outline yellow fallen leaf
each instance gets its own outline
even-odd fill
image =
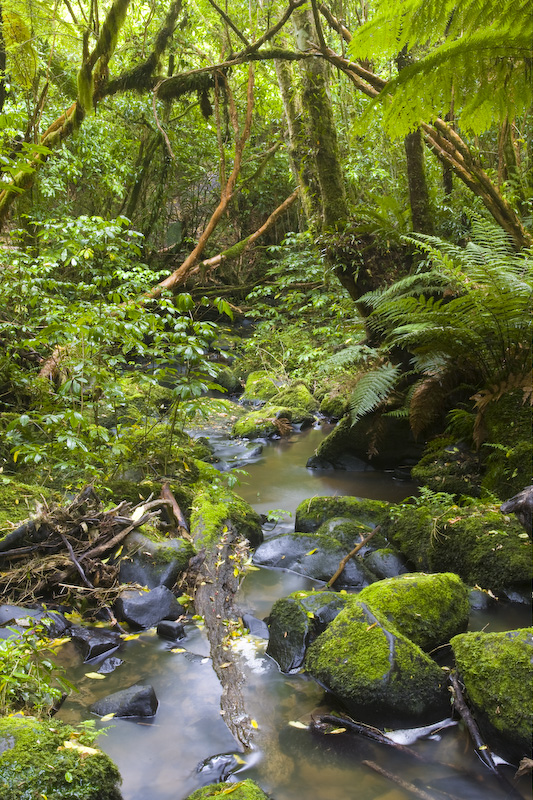
[[[231,662],[226,662],[222,664],[221,663],[220,668],[226,668],[230,666],[231,666]]]
[[[178,647],[176,648],[172,648],[170,651],[170,652],[175,653],[182,653],[187,651],[185,650],[187,649]]]
[[[101,717],[101,721],[107,721],[113,719],[115,715],[115,712],[111,712]]]
[[[103,674],[93,672],[89,672],[85,674],[85,677],[93,679],[100,680],[105,678],[105,675]]]
[[[318,548],[315,548],[311,550],[305,555],[311,555],[317,552]]]
[[[76,742],[70,740],[66,740],[63,745],[65,749],[69,749],[76,750],[84,755],[95,755],[100,752],[96,749],[82,745]]]
[[[343,727],[334,729],[325,732],[328,734],[338,734],[346,732],[346,728],[341,728]]]
[[[288,724],[290,726],[299,729],[303,729],[307,730],[308,726],[303,723],[299,721],[289,721]]]
[[[145,512],[145,509],[142,505],[140,506],[134,510],[131,516],[132,521],[137,521],[143,516]]]
[[[135,640],[139,638],[141,634],[122,634],[121,637],[125,641]]]
[[[251,719],[251,724],[254,729],[258,729],[258,724],[255,719]]]

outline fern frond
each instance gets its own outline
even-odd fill
[[[401,367],[387,363],[376,369],[363,375],[357,384],[350,398],[350,408],[352,425],[364,416],[377,409],[389,396],[396,387],[401,377],[403,377]]]
[[[318,371],[319,374],[329,373],[358,365],[366,365],[379,357],[379,351],[376,349],[363,344],[356,344],[343,349],[329,357],[320,367]]]

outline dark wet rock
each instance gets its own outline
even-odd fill
[[[277,662],[282,672],[289,673],[299,670],[303,663],[307,647],[328,625],[345,605],[348,596],[329,591],[319,592],[311,592],[299,591],[275,602],[269,617],[270,637],[266,652]]]
[[[530,536],[532,535],[533,515],[533,484],[526,487],[520,492],[512,497],[500,506],[501,512],[505,514],[514,513],[524,528],[524,529]]]
[[[494,605],[496,601],[495,597],[487,592],[477,588],[470,589],[469,600],[471,610],[485,610]]]
[[[366,588],[358,595],[358,599],[393,625],[395,629],[425,651],[430,651],[448,642],[454,636],[466,630],[470,611],[467,588],[456,574],[450,573],[427,574],[423,573],[411,573],[379,581]]]
[[[533,680],[533,628],[496,633],[470,632],[455,636],[451,642],[459,675],[465,686],[468,700],[473,710],[482,735],[487,744],[498,754],[516,764],[525,756],[531,757],[531,739],[533,727],[533,705],[531,701],[531,687]]]
[[[335,468],[331,463],[324,459],[321,459],[314,455],[307,460],[306,467],[309,469],[328,471],[334,470]]]
[[[338,615],[308,648],[305,661],[306,670],[341,701],[358,720],[379,724],[386,720],[388,725],[437,720],[445,716],[450,707],[444,672],[421,649],[396,630],[381,613],[375,613],[365,604],[352,597]]]
[[[71,639],[81,651],[85,662],[108,655],[117,650],[121,643],[121,639],[119,634],[113,631],[99,628],[90,628],[78,626],[73,626],[70,633]]]
[[[321,443],[316,452],[317,457],[341,469],[346,469],[344,465],[346,457],[354,457],[377,468],[393,468],[412,460],[418,460],[422,453],[422,446],[415,442],[407,420],[373,414],[369,414],[354,424],[348,416],[341,419],[337,426]]]
[[[204,785],[225,781],[229,776],[239,768],[239,763],[233,753],[225,753],[212,756],[202,761],[197,765],[196,772],[201,776],[200,779]]]
[[[158,702],[153,686],[136,684],[126,689],[121,690],[105,697],[97,701],[90,706],[90,711],[99,716],[105,716],[112,713],[116,717],[153,717],[156,713],[158,706]]]
[[[132,590],[128,590],[122,593],[115,603],[115,611],[119,619],[125,621],[134,628],[143,629],[153,627],[162,620],[167,619],[173,620],[185,613],[185,609],[179,604],[170,590],[164,586],[159,586],[147,592]]]
[[[444,510],[435,510],[428,506],[404,506],[401,515],[382,524],[383,533],[405,556],[416,569],[429,572],[456,572],[469,586],[477,585],[498,593],[510,589],[519,591],[531,586],[532,570],[532,542],[517,520],[504,516],[490,504],[478,502],[465,507],[451,506]]]
[[[351,550],[332,537],[317,535],[296,534],[283,534],[271,538],[263,543],[255,552],[253,561],[256,565],[287,569],[315,579],[327,582],[336,572],[340,562]],[[360,559],[352,558],[347,564],[336,583],[336,587],[362,588],[375,580],[375,576],[368,570]]]
[[[404,557],[395,550],[390,548],[382,548],[370,552],[364,556],[364,564],[380,579],[396,577],[409,571]]]
[[[249,614],[242,614],[242,620],[244,625],[248,630],[250,635],[264,639],[269,639],[269,630],[266,623]]]
[[[334,518],[344,518],[357,521],[372,527],[380,523],[386,518],[389,506],[388,502],[353,497],[339,496],[318,496],[304,501],[297,507],[295,517],[295,530],[302,532],[316,532],[323,523]]]
[[[97,672],[101,674],[111,674],[116,669],[124,663],[122,659],[112,656],[105,659],[98,668]]]
[[[346,517],[335,517],[328,520],[321,525],[316,532],[317,535],[322,536],[332,537],[351,550],[364,538],[372,532],[372,527],[357,520]],[[383,538],[376,534],[369,544],[361,548],[358,555],[363,556],[372,546],[377,547],[379,542],[385,543]]]
[[[179,538],[160,539],[156,541],[134,530],[125,540],[119,568],[119,578],[122,583],[135,583],[152,589],[162,585],[171,589],[179,576],[186,571],[189,560],[194,553],[191,543]]]
[[[176,640],[186,637],[184,625],[176,620],[163,620],[158,623],[156,631],[160,637],[170,640]]]
[[[41,623],[47,630],[50,636],[54,637],[61,636],[71,625],[60,612],[41,608],[27,608],[20,606],[5,604],[0,606],[0,626],[15,625],[16,627],[17,620],[26,620],[33,624]],[[26,625],[18,626],[20,631],[26,627]]]

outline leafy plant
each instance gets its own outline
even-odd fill
[[[463,248],[423,235],[410,238],[431,263],[432,271],[411,276],[383,291],[366,295],[363,299],[373,310],[368,321],[370,329],[383,340],[390,354],[408,353],[409,367],[391,361],[370,372],[358,383],[351,401],[352,420],[356,421],[364,415],[383,406],[393,393],[401,391],[403,406],[398,401],[396,413],[408,414],[413,433],[419,434],[451,406],[452,393],[459,389],[474,402],[477,413],[474,429],[474,439],[479,446],[482,440],[482,418],[489,404],[516,390],[523,391],[524,401],[532,399],[531,382],[531,324],[530,307],[533,288],[530,253],[515,253],[505,233],[479,218],[473,221],[473,241]]]
[[[68,692],[74,688],[62,675],[63,670],[51,660],[50,655],[58,646],[69,639],[51,640],[44,625],[40,624],[20,633],[14,628],[12,638],[0,639],[0,713],[4,714],[9,711],[25,709],[45,715],[61,698],[64,692]]]

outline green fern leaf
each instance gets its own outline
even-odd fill
[[[389,396],[396,387],[399,380],[402,376],[401,367],[386,363],[377,369],[365,374],[358,382],[350,398],[350,410],[353,425],[364,416],[377,409]]]

